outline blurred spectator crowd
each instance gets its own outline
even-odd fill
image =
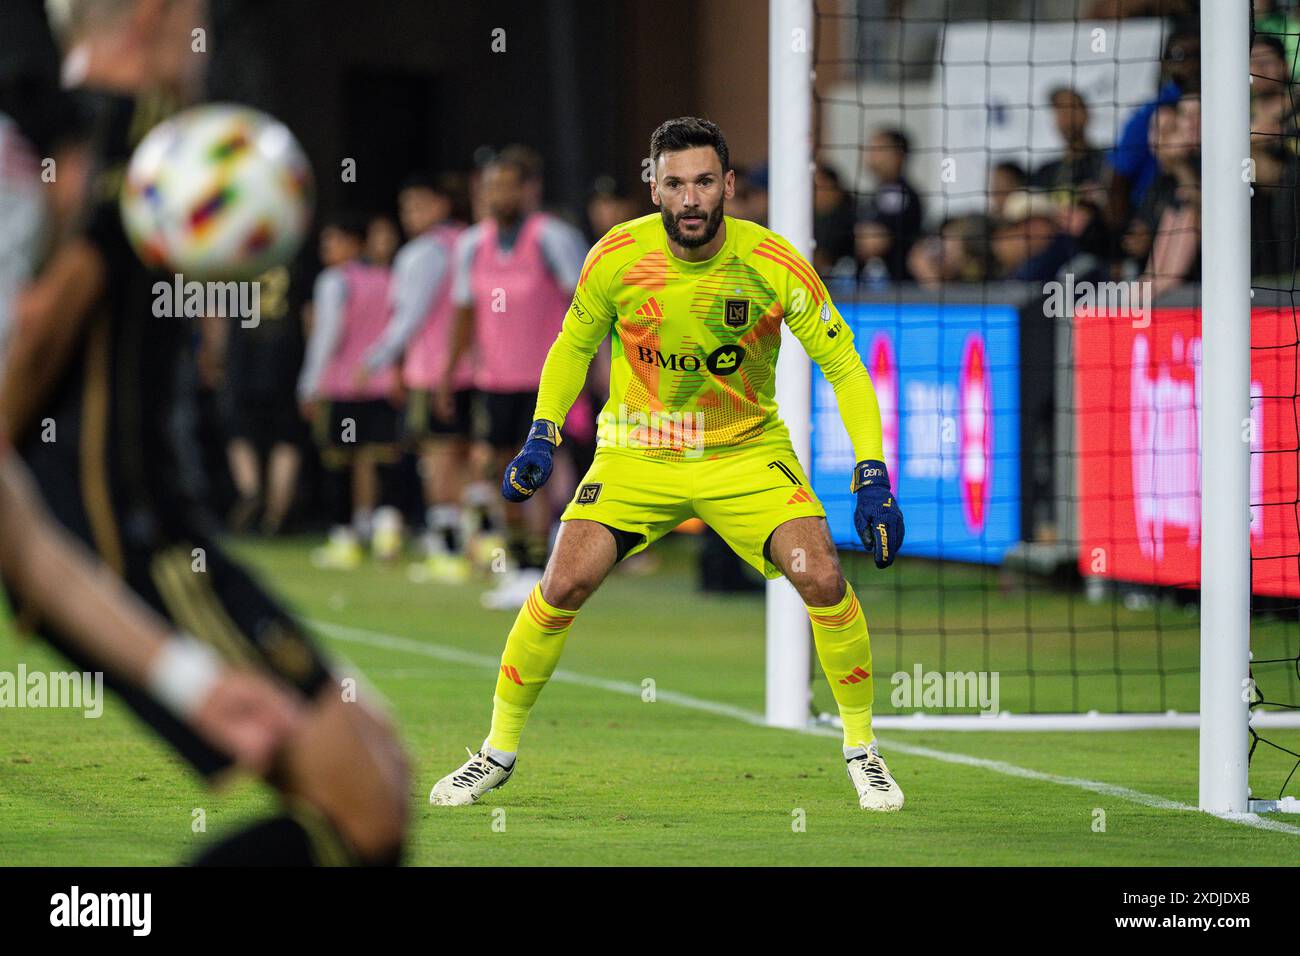
[[[1058,141],[1040,163],[996,162],[988,171],[984,211],[942,217],[942,197],[912,178],[912,151],[906,131],[886,126],[870,131],[862,148],[860,183],[848,184],[828,161],[818,164],[815,176],[815,264],[824,276],[855,278],[871,289],[912,282],[925,287],[1004,280],[1046,282],[1068,272],[1078,281],[1147,280],[1155,295],[1200,277],[1200,37],[1196,15],[1175,16],[1163,50],[1158,83],[1141,106],[1122,118],[1113,143],[1089,140],[1089,103],[1079,90],[1064,85],[1052,90],[1040,107],[1050,111]],[[1294,94],[1299,23],[1290,7],[1257,0],[1251,53],[1252,271],[1259,283],[1291,288],[1296,233],[1297,132]],[[1149,15],[1170,5],[1110,2],[1096,16]]]

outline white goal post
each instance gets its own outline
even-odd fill
[[[1249,0],[1228,0],[1201,5],[1202,69],[1202,329],[1201,488],[1214,491],[1201,497],[1201,527],[1212,530],[1202,545],[1201,562],[1200,631],[1201,666],[1200,683],[1199,808],[1213,812],[1246,812],[1249,808],[1247,777],[1248,763],[1250,592],[1250,446],[1243,423],[1251,421],[1250,394],[1250,185],[1244,172],[1250,156]]]
[[[1215,489],[1202,503],[1202,527],[1214,529],[1214,547],[1202,550],[1200,713],[1121,713],[1001,714],[992,719],[970,715],[921,714],[877,717],[881,729],[1008,730],[1095,730],[1200,729],[1200,807],[1215,812],[1285,809],[1269,801],[1250,801],[1247,788],[1249,708],[1244,695],[1249,674],[1250,580],[1249,443],[1242,441],[1243,423],[1250,420],[1250,250],[1249,189],[1242,166],[1249,157],[1249,0],[1222,0],[1202,6],[1203,275],[1213,277],[1203,290],[1203,447],[1216,449],[1203,463],[1202,486]],[[769,0],[769,205],[771,226],[811,259],[813,212],[815,16],[812,0]],[[806,612],[796,591],[785,579],[767,582],[765,717],[770,726],[805,729],[811,721],[811,634]],[[775,392],[797,456],[811,466],[811,369],[807,354],[784,329]],[[1257,713],[1257,727],[1300,727],[1300,713]]]
[[[786,237],[802,255],[811,259],[813,242],[813,142],[812,138],[814,13],[812,0],[769,0],[769,219],[772,229]],[[766,720],[771,725],[789,728],[807,727],[810,716],[811,690],[811,628],[801,597],[784,577],[766,582]],[[776,374],[776,400],[789,430],[794,452],[802,463],[809,464],[811,449],[811,364],[806,352],[784,324]]]

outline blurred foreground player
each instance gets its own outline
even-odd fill
[[[46,514],[27,471],[0,434],[0,568],[14,599],[43,616],[90,661],[114,672],[247,771],[258,774],[270,773],[278,753],[302,726],[302,702],[253,670],[230,667],[207,645],[173,630]]]
[[[807,261],[784,238],[759,225],[723,215],[736,183],[723,133],[709,121],[683,117],[662,124],[651,137],[651,196],[660,211],[615,227],[591,250],[561,332],[546,357],[533,423],[522,451],[506,468],[501,493],[510,500],[528,499],[549,478],[560,426],[582,387],[591,358],[606,336],[614,336],[610,398],[600,418],[600,442],[594,461],[562,517],[562,527],[540,584],[533,588],[508,635],[495,690],[491,729],[479,752],[432,788],[431,804],[470,804],[511,778],[524,723],[556,666],[574,617],[618,561],[644,549],[688,518],[701,518],[768,579],[786,575],[807,606],[819,658],[840,710],[846,768],[864,810],[900,810],[904,796],[878,752],[872,728],[873,676],[867,622],[852,588],[843,577],[822,506],[803,473],[775,404],[775,367],[784,322],[830,381],[858,461],[851,478],[857,532],[880,569],[892,563],[903,540],[904,524],[883,460],[881,420],[872,382],[853,344],[853,336]]]
[[[191,361],[190,330],[181,318],[154,317],[153,284],[159,277],[140,265],[122,232],[116,189],[131,148],[130,138],[149,129],[131,96],[181,80],[189,58],[189,32],[202,22],[202,4],[178,0],[75,0],[68,5],[69,70],[82,86],[96,93],[105,140],[96,147],[100,164],[87,205],[85,233],[66,240],[18,304],[13,351],[42,352],[42,343],[66,334],[74,341],[68,356],[48,348],[47,377],[39,380],[10,364],[0,401],[0,420],[9,425],[56,517],[156,611],[227,660],[260,671],[292,697],[301,721],[277,752],[264,778],[283,796],[282,812],[210,848],[198,862],[210,864],[391,864],[399,861],[406,827],[406,764],[393,732],[369,706],[345,700],[342,686],[305,633],[208,536],[209,519],[184,488],[179,461],[183,436],[172,426],[177,409],[194,397],[178,387],[178,370]],[[38,632],[83,670],[104,669],[106,683],[205,777],[212,778],[233,764],[238,749],[210,740],[140,685],[132,669],[93,654],[67,630],[66,615],[44,614]]]
[[[72,98],[59,88],[60,57],[47,23],[43,0],[12,0],[0,5],[0,361],[6,356],[14,323],[17,294],[43,260],[74,210],[79,210],[86,175],[85,120]],[[51,168],[58,174],[48,182]]]

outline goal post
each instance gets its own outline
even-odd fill
[[[789,240],[800,253],[811,259],[813,240],[813,92],[812,88],[814,13],[812,0],[769,0],[769,215],[772,228]],[[810,716],[811,633],[806,611],[795,588],[784,577],[766,582],[766,653],[765,714],[769,725],[790,728],[806,727]],[[811,363],[801,345],[784,325],[776,375],[776,397],[798,458],[807,465],[811,450]]]
[[[1250,409],[1251,285],[1250,262],[1250,125],[1249,2],[1215,2],[1201,6],[1202,79],[1202,276],[1201,526],[1205,531],[1201,555],[1199,808],[1213,812],[1245,812],[1249,809],[1248,780],[1250,617]]]

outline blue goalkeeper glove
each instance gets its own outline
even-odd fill
[[[884,569],[892,563],[904,540],[904,519],[897,501],[890,491],[890,481],[885,464],[881,461],[865,460],[855,466],[851,488],[856,497],[854,520],[856,530],[866,550],[873,554],[877,568]]]
[[[508,465],[502,482],[502,495],[507,501],[520,502],[528,500],[549,479],[552,469],[554,449],[562,442],[556,423],[546,420],[537,420],[532,423],[524,448]]]

